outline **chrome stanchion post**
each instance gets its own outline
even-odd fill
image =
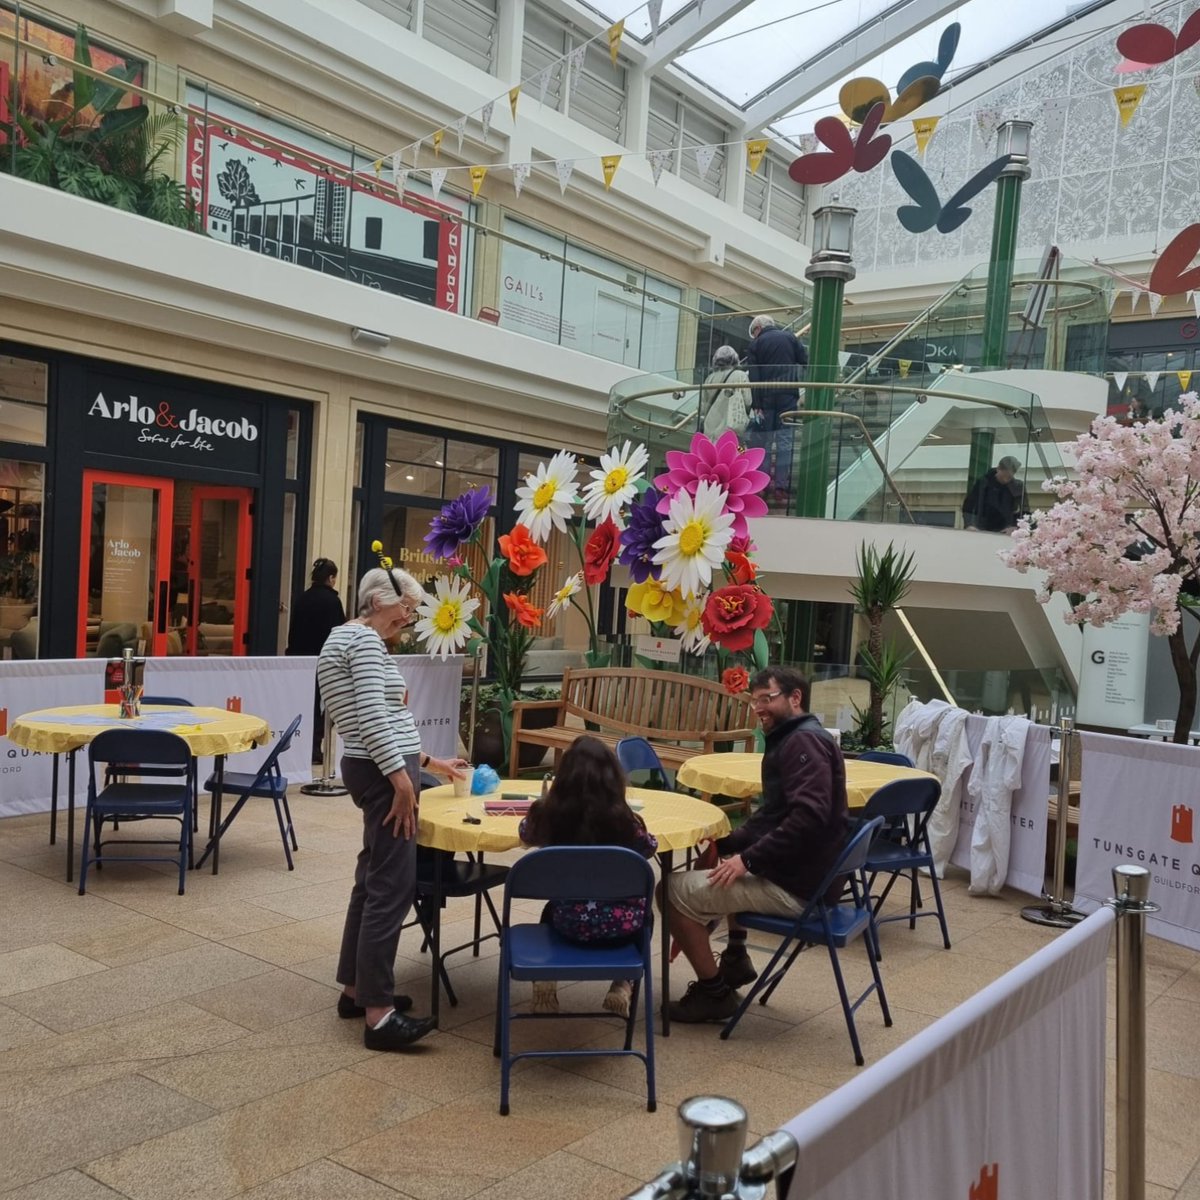
[[[337,782],[333,768],[333,757],[334,743],[333,720],[327,711],[324,715],[324,724],[322,773],[320,778],[300,787],[299,791],[306,795],[329,796],[343,796],[348,794],[348,789]]]
[[[1074,738],[1078,736],[1072,718],[1062,717],[1060,721],[1060,742],[1058,771],[1057,804],[1052,892],[1047,903],[1022,908],[1022,918],[1037,924],[1062,928],[1067,928],[1083,920],[1084,915],[1075,911],[1065,900],[1065,871],[1070,791],[1070,760]]]
[[[1117,911],[1116,937],[1116,1200],[1145,1200],[1146,1023],[1145,968],[1146,915],[1159,911],[1159,905],[1149,901],[1150,870],[1129,863],[1112,868],[1115,897],[1108,902]]]

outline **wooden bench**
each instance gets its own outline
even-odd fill
[[[754,715],[748,696],[731,696],[721,684],[678,673],[640,669],[601,668],[591,669],[567,668],[564,672],[561,697],[557,700],[514,703],[509,763],[515,771],[520,744],[545,747],[554,750],[556,768],[563,752],[582,734],[591,734],[613,747],[624,736],[642,736],[651,742],[664,766],[675,770],[690,757],[723,749],[755,750]],[[554,724],[531,730],[523,724],[526,712],[556,709]]]

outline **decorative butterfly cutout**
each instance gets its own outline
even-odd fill
[[[1124,56],[1117,68],[1118,73],[1127,73],[1141,70],[1168,62],[1200,42],[1200,10],[1196,10],[1184,22],[1177,36],[1167,28],[1155,23],[1142,23],[1125,30],[1117,37],[1116,48]]]
[[[1200,289],[1200,266],[1187,269],[1200,251],[1200,222],[1187,227],[1174,237],[1159,257],[1152,270],[1147,285],[1150,292],[1163,296],[1177,295]]]
[[[960,23],[954,22],[940,36],[936,62],[920,62],[907,69],[901,76],[897,84],[897,95],[894,102],[886,85],[871,77],[857,77],[847,82],[839,91],[839,104],[846,116],[856,123],[863,123],[866,115],[876,103],[882,102],[886,106],[881,124],[889,123],[918,109],[938,92],[942,78],[952,61],[958,46],[961,30]]]
[[[825,117],[815,123],[814,132],[829,151],[807,153],[796,159],[789,168],[789,177],[800,185],[830,184],[851,172],[866,173],[879,164],[893,145],[889,135],[874,136],[882,120],[885,106],[880,101],[867,113],[856,139],[852,139],[850,132],[840,120],[834,117]]]
[[[1002,156],[986,166],[953,194],[946,204],[942,205],[935,186],[919,163],[905,152],[897,150],[891,156],[890,161],[897,180],[915,204],[897,208],[897,217],[902,226],[911,233],[923,233],[935,227],[941,234],[947,234],[958,228],[969,218],[972,210],[964,206],[995,181],[1011,161],[1011,156]]]

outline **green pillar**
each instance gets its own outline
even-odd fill
[[[1028,163],[1029,135],[1033,124],[1025,121],[1007,121],[998,130],[998,150],[1001,155],[1009,155],[1012,161],[997,180],[995,209],[985,299],[980,366],[985,369],[999,369],[1005,367],[1009,319],[1020,213],[1021,186],[1031,173]]]
[[[976,481],[985,475],[992,465],[992,457],[994,446],[994,431],[990,429],[974,429],[971,434],[968,468],[966,484],[968,491]]]

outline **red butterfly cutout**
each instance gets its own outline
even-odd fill
[[[1200,223],[1188,226],[1176,235],[1164,250],[1153,267],[1148,282],[1148,290],[1165,297],[1200,289],[1200,266],[1187,269],[1200,251]]]
[[[1196,10],[1185,20],[1177,36],[1162,25],[1151,23],[1138,24],[1122,32],[1116,42],[1116,49],[1131,63],[1149,65],[1159,65],[1167,62],[1200,42],[1200,10]]]
[[[813,152],[797,158],[788,169],[791,180],[803,185],[829,184],[852,172],[864,173],[870,171],[884,159],[891,148],[892,138],[887,134],[874,137],[884,117],[885,105],[880,101],[872,107],[865,117],[856,139],[852,139],[848,128],[836,117],[825,117],[815,123],[814,132],[820,141],[829,148],[827,152]]]

